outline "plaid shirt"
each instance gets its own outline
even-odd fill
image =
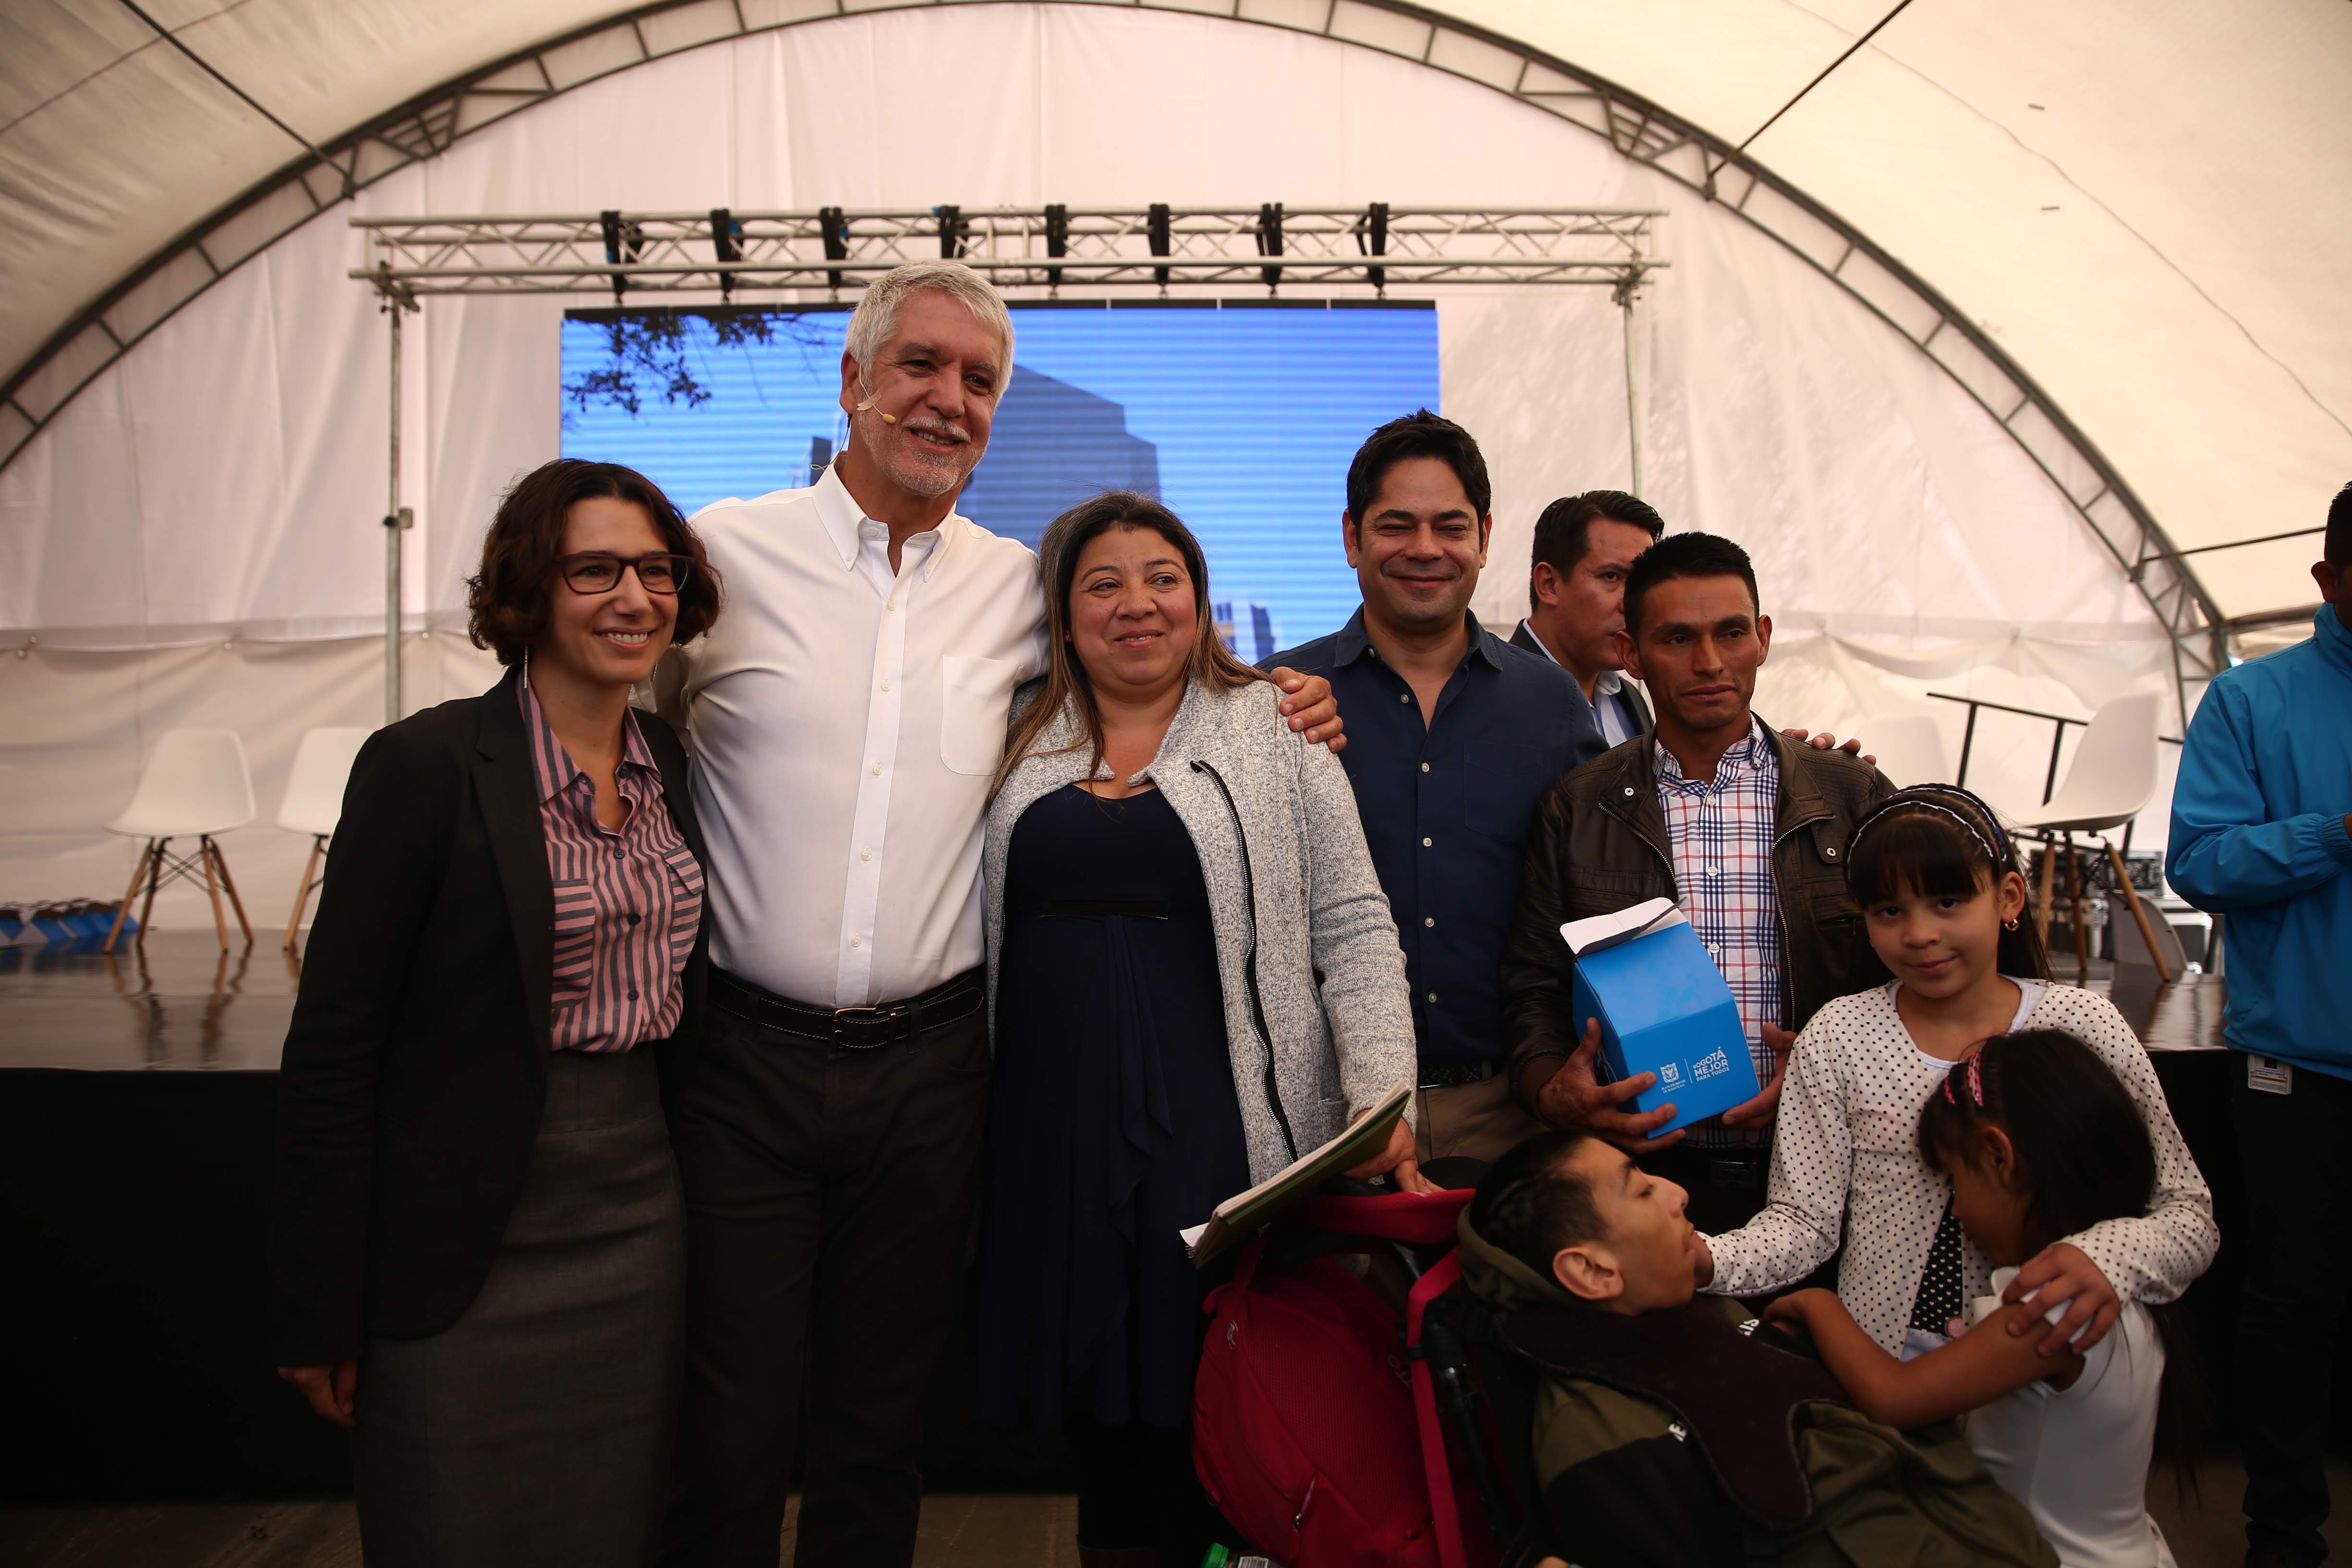
[[[683,1005],[678,977],[695,941],[703,904],[704,874],[667,809],[661,774],[631,712],[624,720],[624,754],[615,770],[615,785],[629,809],[620,830],[606,828],[594,817],[594,782],[566,753],[526,679],[517,686],[530,747],[553,897],[552,1046],[559,1050],[620,1052],[674,1031]]]
[[[1723,754],[1711,783],[1688,779],[1670,752],[1654,742],[1656,789],[1666,825],[1682,910],[1723,973],[1735,997],[1759,1083],[1769,1083],[1778,1062],[1761,1037],[1763,1025],[1782,1026],[1784,1012],[1781,931],[1771,867],[1779,799],[1778,758],[1759,722],[1752,718],[1749,736]],[[1696,1148],[1760,1148],[1769,1141],[1767,1131],[1726,1128],[1717,1117],[1691,1125],[1686,1141]]]

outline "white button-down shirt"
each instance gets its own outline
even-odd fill
[[[979,878],[983,814],[1015,686],[1045,670],[1044,604],[1034,553],[957,515],[905,542],[896,572],[887,563],[887,529],[866,517],[831,469],[812,488],[710,505],[693,521],[725,583],[726,608],[710,633],[676,654],[677,671],[661,684],[694,743],[693,794],[709,851],[713,959],[719,968],[772,992],[820,1006],[864,1005],[916,995],[982,961]]]

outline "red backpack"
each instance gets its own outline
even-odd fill
[[[1213,1319],[1196,1382],[1192,1445],[1196,1469],[1211,1499],[1252,1549],[1297,1568],[1484,1568],[1495,1561],[1475,1493],[1450,1462],[1428,1365],[1418,1354],[1424,1308],[1460,1277],[1453,1255],[1423,1274],[1411,1292],[1403,1336],[1394,1310],[1331,1257],[1262,1269],[1268,1237],[1261,1233],[1244,1249],[1232,1281],[1212,1293],[1204,1308]],[[1451,1241],[1469,1191],[1432,1194],[1311,1198],[1300,1209],[1306,1222],[1346,1234],[1427,1245]]]

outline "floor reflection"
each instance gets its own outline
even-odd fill
[[[44,946],[0,948],[0,1068],[58,1068],[102,1070],[275,1070],[299,978],[299,954],[249,943],[223,952],[213,931],[205,931],[152,932],[120,944],[113,953],[100,952],[100,936]]]

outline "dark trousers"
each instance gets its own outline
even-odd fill
[[[2244,1503],[2249,1543],[2316,1563],[2327,1554],[2320,1528],[2330,1511],[2324,1451],[2331,1407],[2331,1373],[2338,1321],[2352,1286],[2352,1226],[2343,1199],[2352,1184],[2352,1082],[2296,1068],[2288,1096],[2255,1091],[2246,1085],[2246,1057],[2233,1055],[2231,1096],[2245,1188],[2247,1233],[2234,1239],[2246,1272],[2238,1325],[2236,1395],[2242,1451],[2248,1477]]]
[[[1712,1236],[1740,1227],[1763,1209],[1768,1196],[1770,1149],[1711,1150],[1696,1148],[1686,1142],[1641,1156],[1639,1163],[1644,1171],[1686,1189],[1686,1216],[1700,1232]]]
[[[985,1009],[871,1049],[847,1049],[753,1022],[715,1005],[674,1134],[688,1209],[687,1368],[672,1499],[664,1530],[664,1563],[775,1566],[793,1455],[805,1405],[806,1479],[798,1525],[797,1568],[902,1568],[912,1560],[921,1489],[919,1405],[954,1315],[978,1169],[988,1074]]]
[[[1212,1542],[1233,1535],[1202,1487],[1192,1460],[1190,1426],[1168,1429],[1132,1425],[1112,1426],[1074,1425],[1067,1433],[1077,1468],[1077,1542],[1085,1549],[1105,1551],[1154,1551],[1162,1568],[1196,1568]]]

